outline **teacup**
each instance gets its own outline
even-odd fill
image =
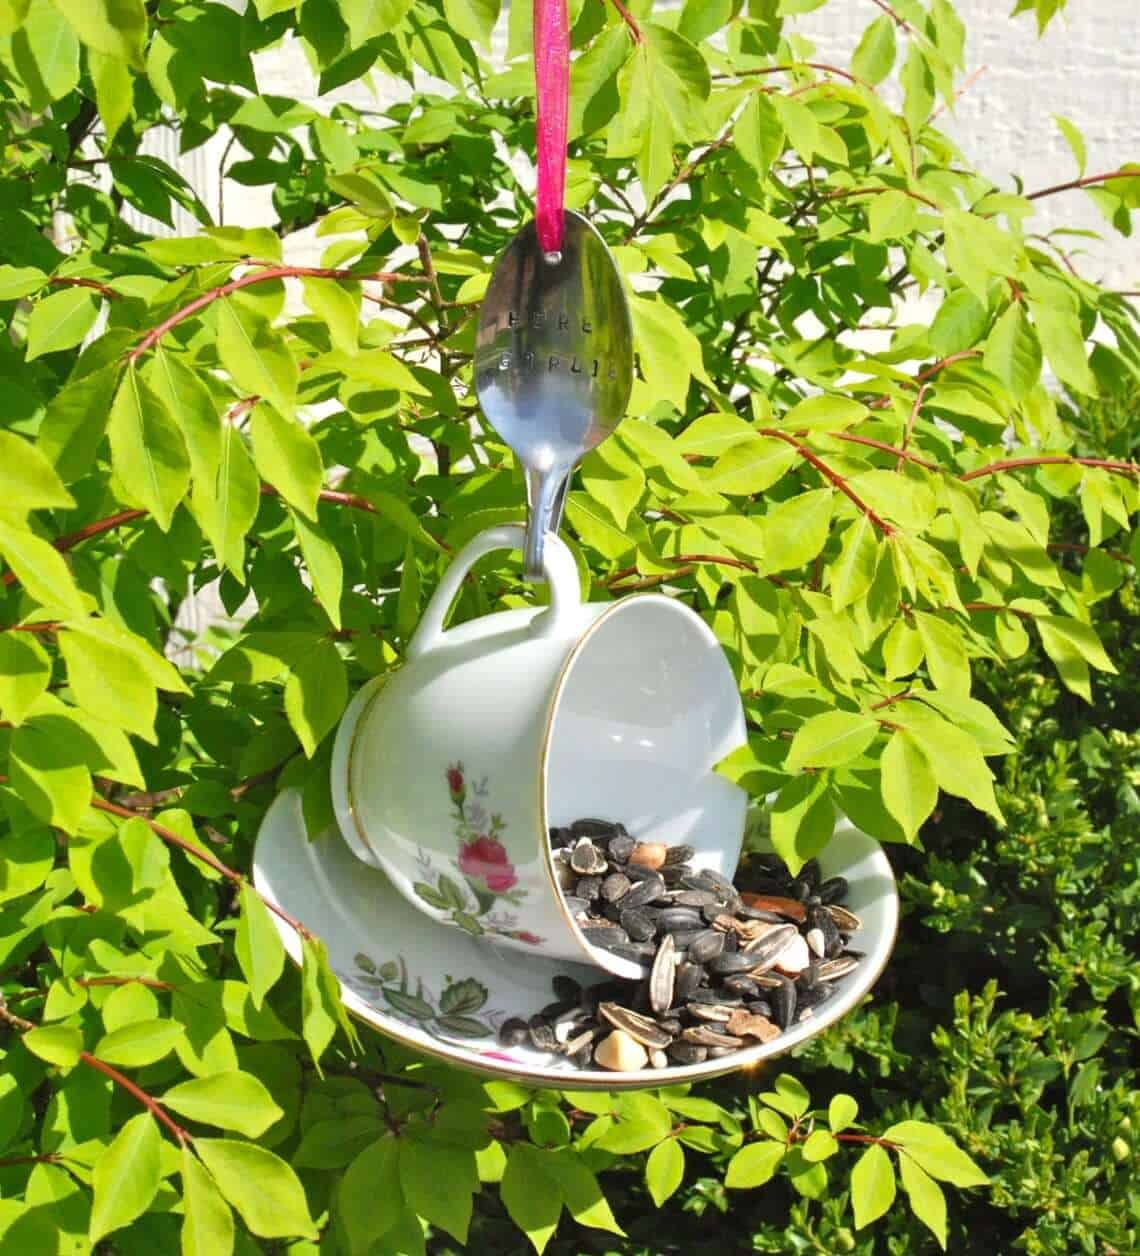
[[[641,972],[635,964],[588,943],[564,906],[547,830],[589,816],[621,821],[639,839],[692,845],[694,867],[735,874],[745,824],[746,794],[712,769],[747,738],[740,695],[726,657],[706,622],[679,601],[651,592],[607,603],[583,603],[574,556],[554,534],[547,537],[544,562],[551,606],[498,612],[444,631],[444,620],[470,568],[481,556],[498,549],[523,549],[524,529],[505,525],[477,535],[452,561],[407,648],[406,663],[366,684],[348,707],[336,737],[332,768],[333,801],[345,841],[362,861],[380,867],[402,894],[435,919],[504,945],[593,964],[629,977]]]

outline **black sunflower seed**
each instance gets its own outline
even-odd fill
[[[624,832],[610,839],[607,848],[609,858],[616,863],[626,865],[636,845],[636,840]]]
[[[587,837],[608,840],[626,831],[623,825],[602,819],[590,818],[583,818],[574,821],[569,827],[575,838]]]
[[[849,888],[847,880],[841,876],[833,876],[821,882],[817,889],[818,896],[824,905],[834,904],[846,897]]]
[[[673,1043],[666,1050],[667,1058],[672,1062],[679,1065],[701,1064],[708,1058],[708,1048],[702,1045],[681,1040]]]
[[[531,1017],[527,1024],[530,1039],[535,1048],[542,1051],[549,1052],[557,1050],[558,1046],[557,1040],[553,1029],[540,1014]]]
[[[640,907],[651,904],[664,897],[666,888],[663,878],[657,872],[651,872],[644,879],[633,885],[624,898],[623,903],[628,908]]]
[[[621,926],[632,940],[640,942],[646,942],[653,938],[656,932],[656,920],[644,910],[623,906],[620,916]]]
[[[633,884],[627,876],[619,872],[614,872],[606,876],[601,883],[600,891],[602,898],[611,903],[615,903],[628,893]]]
[[[679,1000],[683,1000],[691,995],[700,988],[705,979],[704,969],[696,964],[683,962],[677,967],[675,977],[675,997]]]
[[[597,901],[601,894],[602,878],[596,875],[589,875],[578,878],[575,888],[575,896],[584,900],[589,903]]]
[[[776,1022],[781,1029],[787,1029],[792,1022],[795,1015],[797,1003],[797,993],[795,985],[788,978],[780,977],[780,984],[773,992],[771,1001]]]
[[[676,933],[685,930],[701,930],[704,922],[699,912],[691,908],[670,906],[660,911],[657,917],[656,926],[659,934]]]
[[[669,847],[667,852],[665,861],[667,865],[674,865],[687,863],[692,859],[696,852],[692,846],[684,844]]]
[[[500,1044],[506,1046],[515,1046],[527,1041],[529,1037],[529,1029],[526,1021],[517,1017],[512,1017],[504,1021],[500,1027],[498,1037]]]
[[[714,959],[724,951],[725,934],[716,930],[708,929],[700,932],[687,948],[687,959],[694,964],[706,964]]]
[[[658,1022],[634,1012],[615,1003],[604,1003],[599,1006],[599,1014],[611,1025],[625,1032],[636,1041],[651,1049],[662,1049],[668,1046],[674,1038]]]

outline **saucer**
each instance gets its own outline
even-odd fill
[[[264,818],[254,850],[253,879],[256,888],[325,941],[331,964],[342,984],[342,998],[348,1012],[406,1047],[470,1070],[535,1086],[613,1090],[652,1087],[719,1076],[782,1054],[821,1032],[852,1009],[877,980],[893,949],[899,913],[897,887],[888,861],[879,843],[843,819],[819,860],[824,877],[842,874],[851,886],[844,904],[863,921],[849,945],[866,956],[855,971],[836,983],[838,991],[812,1015],[773,1040],[702,1064],[625,1072],[576,1068],[563,1058],[527,1047],[499,1045],[497,1029],[508,1016],[528,1018],[555,999],[551,979],[560,973],[587,985],[607,979],[607,973],[589,966],[501,949],[493,942],[438,925],[397,892],[382,872],[357,860],[335,828],[309,839],[298,791],[288,789],[278,796]],[[301,963],[301,940],[284,921],[272,917],[293,962]]]

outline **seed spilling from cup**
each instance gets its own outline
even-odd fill
[[[849,889],[842,876],[822,880],[818,862],[810,860],[794,878],[778,855],[746,853],[734,883],[715,871],[693,869],[693,847],[636,840],[621,823],[587,817],[549,832],[564,901],[587,940],[641,966],[641,979],[614,978],[583,989],[564,975],[555,979],[556,1000],[526,1021],[515,1017],[501,1025],[500,1040],[505,1046],[523,1043],[565,1056],[578,1066],[622,1071],[702,1063],[777,1038],[787,1029],[812,1017],[864,957],[847,946],[861,921],[841,904]]]

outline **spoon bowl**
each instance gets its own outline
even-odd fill
[[[559,526],[567,481],[577,461],[612,433],[626,412],[633,381],[632,323],[620,272],[600,233],[580,214],[567,210],[561,252],[546,254],[539,244],[534,221],[525,225],[497,261],[481,308],[475,351],[475,388],[487,420],[519,457],[526,478],[529,513],[524,569],[528,580],[541,580],[544,536]]]

